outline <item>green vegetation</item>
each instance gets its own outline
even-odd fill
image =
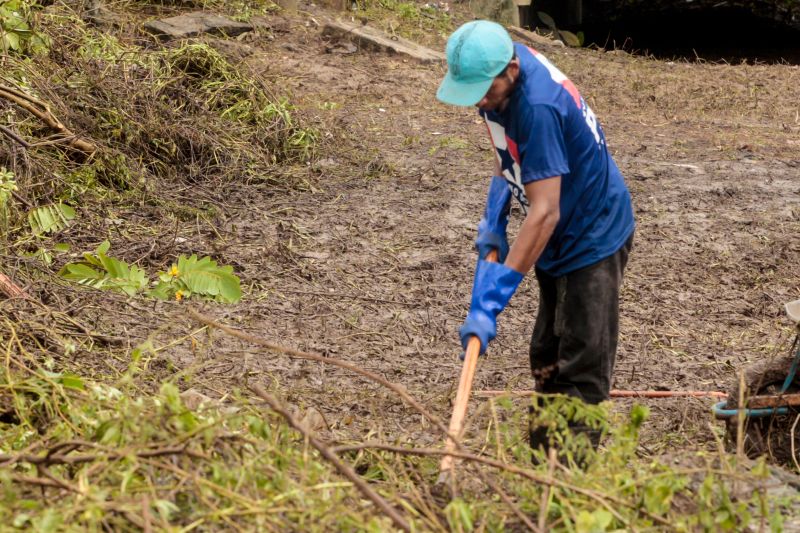
[[[29,0],[0,0],[0,48],[4,53],[13,52],[25,55],[46,52],[50,45],[50,41],[47,35],[34,30],[32,21],[34,10],[39,7],[38,2]]]
[[[445,3],[428,3],[410,2],[394,0],[361,0],[351,3],[355,13],[371,21],[371,23],[383,29],[389,33],[425,43],[431,42],[432,37],[441,39],[454,29],[454,23],[448,9],[444,9]]]
[[[241,298],[240,281],[230,266],[218,266],[216,262],[207,257],[200,259],[195,255],[188,257],[182,254],[167,272],[158,272],[158,284],[147,294],[160,299],[173,299],[180,300],[194,296],[208,298],[223,303],[237,303]],[[105,241],[96,249],[94,254],[85,253],[83,261],[65,264],[59,275],[65,279],[96,288],[117,290],[131,296],[143,291],[149,284],[147,275],[142,269],[106,255],[110,247],[109,241]]]
[[[139,377],[157,354],[145,345],[130,352],[130,365],[117,381],[101,384],[68,372],[55,372],[16,352],[10,360],[16,371],[4,370],[0,382],[5,420],[13,419],[13,423],[0,422],[0,461],[5,465],[0,474],[0,521],[16,529],[36,531],[83,531],[152,529],[161,531],[226,529],[273,530],[313,529],[330,531],[363,527],[378,531],[387,525],[384,519],[369,516],[350,487],[271,415],[245,399],[234,397],[224,405],[210,401],[194,408],[188,408],[174,383],[166,382],[151,394],[141,391]],[[26,335],[4,324],[3,340],[17,344]]]
[[[0,476],[3,491],[0,518],[6,523],[42,531],[154,528],[163,529],[241,529],[386,531],[391,523],[374,508],[361,503],[360,494],[296,434],[245,391],[233,391],[221,401],[179,392],[179,382],[191,373],[191,366],[150,392],[151,370],[161,349],[147,342],[127,354],[128,365],[112,381],[98,382],[67,370],[53,371],[53,362],[39,363],[27,349],[31,336],[4,320],[1,334],[12,348],[0,379],[4,402],[0,459],[6,466]],[[627,418],[609,419],[604,407],[590,407],[565,399],[555,399],[539,413],[556,426],[576,418],[602,429],[608,436],[607,444],[597,456],[582,439],[564,441],[565,446],[589,455],[589,466],[581,470],[567,456],[564,468],[544,460],[532,467],[519,406],[504,397],[490,405],[496,425],[481,430],[487,441],[471,444],[496,466],[486,472],[517,502],[518,510],[552,530],[585,532],[630,530],[737,531],[759,522],[781,531],[781,511],[797,502],[766,502],[767,469],[762,461],[748,467],[729,456],[695,457],[695,465],[683,467],[637,458],[638,432],[648,415],[643,407],[634,407]],[[438,458],[408,447],[401,455],[373,443],[343,455],[365,479],[412,522],[415,530],[501,531],[520,527],[510,509],[486,489],[469,489],[434,513],[423,489],[436,477]],[[85,340],[61,338],[62,347],[79,351]],[[733,479],[741,486],[737,497],[730,489]],[[203,350],[199,336],[192,343]]]

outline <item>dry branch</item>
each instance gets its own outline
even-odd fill
[[[131,456],[130,453],[123,451],[106,454],[84,454],[70,455],[62,453],[54,454],[49,453],[43,456],[30,454],[17,455],[5,454],[0,454],[0,463],[5,464],[13,464],[19,462],[24,462],[35,465],[47,465],[64,464],[73,465],[101,460],[105,461],[123,459]],[[185,446],[180,446],[136,452],[132,454],[133,455],[140,458],[149,458],[167,455],[175,455],[184,454],[196,456],[196,453],[189,453]]]
[[[0,273],[0,290],[10,298],[22,298],[26,299],[28,296],[26,292],[15,284],[4,274]]]
[[[763,395],[751,397],[747,403],[748,408],[753,409],[767,408],[787,406],[800,406],[800,393],[791,393],[789,394],[767,395]]]
[[[190,308],[186,310],[190,316],[202,323],[225,332],[232,336],[291,356],[337,366],[363,376],[385,387],[394,392],[439,429],[444,435],[448,435],[448,431],[440,419],[431,413],[405,391],[403,387],[389,381],[380,375],[343,361],[328,357],[281,346],[259,337],[248,334],[220,323]],[[449,435],[457,440],[459,436]]]
[[[96,152],[97,148],[93,143],[80,138],[65,126],[50,110],[47,104],[16,88],[0,84],[0,97],[16,105],[32,114],[43,122],[60,137],[58,143],[63,144],[72,149],[81,152],[89,157]],[[15,135],[13,138],[18,142],[31,145]]]

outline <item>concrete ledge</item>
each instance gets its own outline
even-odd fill
[[[435,51],[400,37],[391,36],[377,29],[364,25],[338,21],[330,21],[325,24],[323,30],[323,36],[333,37],[352,41],[360,48],[389,54],[405,55],[421,63],[430,63],[445,62],[445,57],[442,52]]]

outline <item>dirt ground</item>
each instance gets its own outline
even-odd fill
[[[266,76],[280,79],[301,113],[321,126],[320,155],[300,174],[302,185],[285,194],[254,183],[212,188],[198,184],[185,194],[216,207],[215,227],[199,222],[179,226],[171,242],[175,252],[209,253],[241,275],[246,296],[236,306],[203,306],[203,311],[230,325],[288,347],[317,352],[358,364],[397,383],[446,420],[460,371],[458,330],[467,310],[476,255],[472,246],[493,156],[485,129],[474,110],[446,107],[433,96],[445,68],[372,52],[349,52],[322,37],[320,25],[327,13],[308,5],[306,12],[272,15],[257,35],[227,53]],[[800,105],[797,98],[800,67],[787,65],[739,65],[659,61],[623,53],[536,46],[574,81],[598,116],[634,199],[637,232],[622,294],[621,331],[614,389],[725,390],[747,363],[786,353],[793,331],[781,305],[800,296]],[[278,390],[301,409],[317,408],[330,426],[329,437],[363,439],[369,434],[424,445],[438,443],[438,437],[396,398],[348,373],[288,358],[214,332],[211,337],[181,312],[180,304],[134,303],[107,328],[118,334],[153,339],[165,362],[150,369],[167,375],[174,367],[194,369],[186,385],[223,398],[245,378]],[[474,389],[532,389],[527,347],[537,307],[536,281],[527,278],[499,322],[499,335],[478,370]],[[711,414],[712,399],[646,400],[653,413],[643,436],[643,454],[658,454],[683,448],[715,446],[712,429],[722,430]],[[617,400],[615,407],[624,412],[631,402]],[[430,45],[443,48],[444,41],[432,36]],[[483,400],[473,399],[472,413]],[[164,323],[151,328],[152,317]]]

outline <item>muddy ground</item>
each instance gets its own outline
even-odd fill
[[[279,194],[260,184],[223,185],[198,183],[185,191],[186,198],[215,208],[213,225],[200,221],[166,229],[160,238],[172,252],[209,253],[241,274],[246,297],[236,306],[201,306],[204,312],[238,328],[289,347],[318,352],[358,364],[400,384],[442,418],[447,419],[460,369],[457,330],[466,312],[476,256],[472,246],[493,156],[485,129],[474,110],[443,106],[433,96],[445,68],[372,52],[350,51],[322,37],[320,24],[328,13],[312,5],[305,12],[273,14],[257,34],[225,49],[230,58],[281,82],[302,114],[319,125],[322,136],[318,156],[297,174],[300,185]],[[787,352],[792,329],[782,310],[783,303],[800,297],[800,107],[797,96],[800,67],[787,65],[739,65],[659,61],[620,53],[536,45],[575,82],[600,119],[612,151],[632,193],[638,225],[622,295],[621,332],[614,389],[726,390],[745,364]],[[110,334],[152,340],[160,349],[150,369],[157,377],[192,368],[184,387],[194,387],[213,397],[223,397],[247,379],[277,390],[302,409],[316,408],[325,416],[332,439],[364,439],[369,433],[426,446],[440,439],[392,395],[347,373],[272,353],[214,332],[211,337],[182,312],[181,305],[119,300],[120,312],[102,322]],[[477,372],[475,389],[531,389],[527,345],[537,307],[536,281],[527,278],[499,322],[499,334]],[[710,414],[712,399],[645,400],[653,411],[643,437],[642,453],[653,454],[714,445],[713,431],[723,428]],[[427,44],[442,49],[444,40],[430,35]],[[615,407],[624,412],[631,402],[616,401]],[[471,413],[483,402],[474,398]]]

